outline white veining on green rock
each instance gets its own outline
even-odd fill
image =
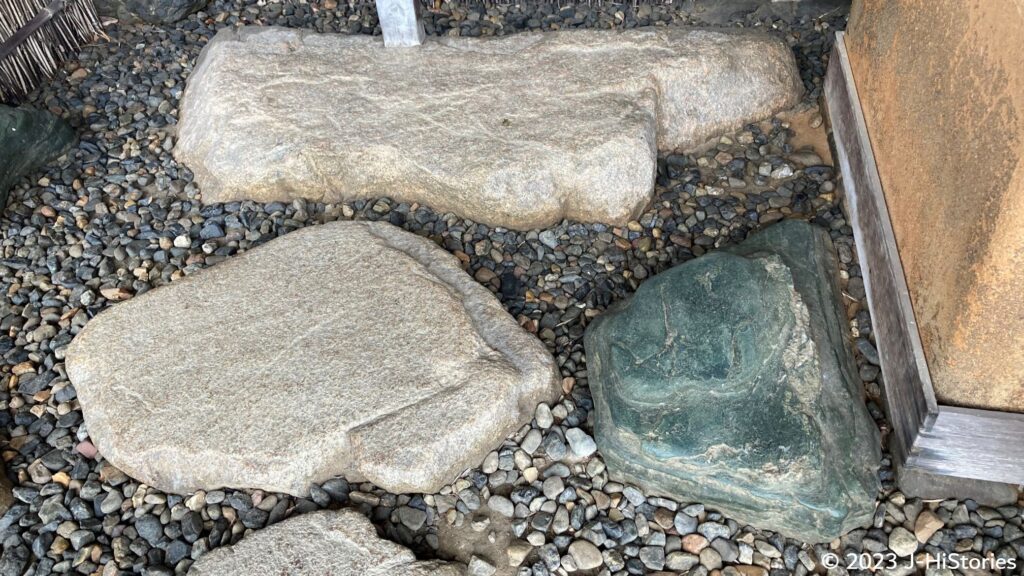
[[[611,472],[654,493],[707,503],[740,520],[807,541],[827,541],[870,521],[878,488],[876,473],[880,457],[877,429],[866,410],[846,336],[837,285],[835,256],[826,232],[801,221],[785,221],[753,235],[739,245],[711,253],[661,273],[642,285],[634,297],[598,318],[586,331],[589,382],[595,399],[597,441]]]

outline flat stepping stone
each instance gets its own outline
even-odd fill
[[[585,333],[589,382],[595,401],[597,443],[613,476],[641,485],[650,492],[707,504],[738,520],[808,542],[827,542],[854,528],[870,525],[878,492],[879,433],[866,408],[849,342],[836,279],[838,266],[827,231],[802,221],[785,221],[754,234],[737,246],[711,253],[663,272],[641,285],[634,297],[599,317]]]
[[[541,342],[518,326],[493,295],[462,270],[457,260],[432,242],[385,223],[337,222],[298,230],[194,275],[113,306],[90,321],[70,345],[65,366],[80,400],[91,439],[104,457],[134,478],[165,491],[181,493],[221,487],[252,488],[306,495],[310,485],[340,474],[354,481],[368,480],[391,492],[435,492],[465,469],[479,464],[505,437],[530,420],[538,402],[551,402],[559,395],[560,379],[553,359]]]
[[[239,200],[281,201],[302,197],[331,202],[382,196],[450,212],[491,225],[525,229],[553,224],[565,219],[623,224],[639,213],[652,197],[658,149],[688,148],[797,104],[803,90],[792,53],[783,41],[760,33],[679,28],[620,32],[582,30],[485,39],[432,38],[416,49],[384,49],[381,39],[358,35],[319,34],[290,29],[254,27],[221,30],[205,49],[189,79],[183,102],[176,157],[194,171],[206,204]]]
[[[378,537],[376,530],[367,518],[352,510],[321,511],[300,515],[249,534],[234,545],[218,548],[201,556],[189,570],[190,576],[220,576],[233,574],[251,576],[367,576],[465,576],[466,565],[441,561],[417,561],[413,553],[406,548]]]

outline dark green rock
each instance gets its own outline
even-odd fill
[[[108,16],[128,21],[142,21],[153,24],[162,25],[173,24],[202,9],[206,6],[208,0],[94,0],[95,5],[98,13],[104,16]]]
[[[0,105],[0,210],[6,207],[8,192],[21,178],[65,153],[75,141],[75,132],[59,118],[47,112],[23,108],[16,108]]]
[[[642,486],[650,492],[710,505],[739,520],[809,542],[828,541],[871,520],[878,488],[877,473],[880,457],[878,430],[867,412],[850,347],[837,281],[838,268],[831,241],[824,230],[801,221],[785,221],[754,234],[738,246],[713,252],[668,270],[642,284],[635,296],[599,317],[585,333],[589,380],[595,402],[597,443],[613,476]]]

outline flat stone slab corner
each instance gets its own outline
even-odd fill
[[[202,555],[189,570],[190,576],[221,576],[230,574],[252,576],[326,576],[465,576],[466,568],[463,564],[439,561],[417,561],[413,553],[405,547],[380,538],[369,520],[354,510],[320,511],[299,515],[247,535],[234,545],[218,548]]]
[[[456,259],[429,240],[384,223],[335,222],[294,231],[215,266],[112,307],[91,319],[69,346],[66,369],[77,392],[92,441],[110,462],[146,484],[177,494],[221,487],[252,488],[306,495],[310,485],[340,474],[354,481],[367,480],[391,492],[435,492],[465,469],[476,465],[509,434],[530,420],[537,404],[556,400],[561,388],[556,363],[541,342],[521,328],[493,296],[460,268]]]
[[[825,542],[871,522],[879,486],[877,472],[881,457],[878,431],[866,408],[848,338],[837,281],[838,264],[827,231],[802,221],[788,220],[755,233],[739,245],[706,254],[662,273],[642,284],[634,296],[598,318],[585,332],[589,380],[595,403],[595,429],[598,444],[612,474],[638,484],[655,493],[705,503],[738,520],[808,542]]]
[[[491,225],[525,229],[553,224],[565,219],[623,224],[648,204],[654,189],[657,150],[693,147],[722,132],[731,131],[796,104],[803,90],[791,50],[782,40],[747,31],[668,28],[638,31],[571,31],[490,38],[429,38],[415,50],[386,50],[378,37],[320,34],[288,29],[254,27],[220,31],[205,49],[189,79],[184,99],[175,156],[195,173],[205,203],[241,200],[278,201],[301,197],[331,202],[382,196],[450,212]]]

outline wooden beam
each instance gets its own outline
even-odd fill
[[[940,406],[938,414],[920,430],[906,464],[911,467],[942,475],[1015,484],[1024,483],[1024,416],[1019,414],[945,406]]]
[[[425,37],[425,32],[421,16],[421,7],[418,0],[376,0],[378,17],[386,47],[409,47],[421,45]]]
[[[890,449],[900,463],[906,460],[918,431],[937,409],[920,340],[879,177],[843,40],[843,33],[838,33],[824,83],[827,107],[840,169],[846,207],[853,229],[883,373],[889,416],[893,429],[890,439]]]
[[[868,132],[844,42],[844,35],[841,31],[837,36],[827,72],[824,88],[827,112],[842,180],[845,205],[853,229],[883,375],[887,411],[892,428],[888,443],[898,470],[919,470],[948,477],[1018,484],[1024,483],[1024,414],[1019,414],[941,406],[936,401],[928,368]]]

